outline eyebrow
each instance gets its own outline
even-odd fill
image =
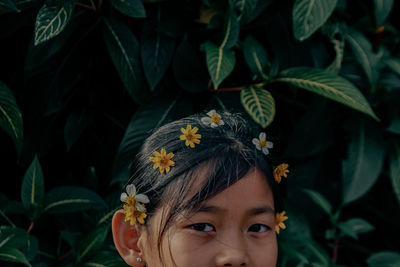
[[[267,205],[266,206],[262,206],[253,208],[247,211],[246,213],[250,216],[254,216],[262,214],[275,214],[275,210],[271,207]],[[211,205],[206,205],[199,207],[199,209],[195,211],[197,212],[212,213],[216,214],[217,213],[222,213],[226,210],[217,206]]]

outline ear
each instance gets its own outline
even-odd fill
[[[114,215],[112,221],[112,231],[114,243],[120,255],[125,261],[129,266],[140,267],[146,266],[144,261],[140,262],[137,261],[137,258],[141,257],[143,254],[137,243],[140,236],[137,225],[132,226],[127,222],[125,220],[125,215],[123,210],[118,210]]]

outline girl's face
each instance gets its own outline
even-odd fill
[[[192,214],[186,215],[179,215],[166,232],[161,241],[162,263],[158,256],[157,239],[157,233],[159,233],[162,215],[162,208],[158,210],[148,222],[147,229],[140,237],[138,244],[141,248],[147,267],[170,267],[174,266],[181,267],[243,266],[262,267],[275,266],[277,258],[277,242],[274,228],[275,224],[274,215],[274,202],[272,192],[263,174],[260,170],[253,168],[240,180],[220,193],[206,201],[200,210]]]

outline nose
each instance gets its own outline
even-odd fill
[[[225,239],[227,242],[220,241],[218,246],[218,250],[216,256],[216,267],[245,267],[249,265],[249,259],[246,247],[245,242],[242,238],[230,238],[229,240]]]

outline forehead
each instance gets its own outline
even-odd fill
[[[263,205],[267,205],[274,208],[274,203],[273,194],[271,189],[263,172],[256,168],[250,168],[246,175],[238,181],[213,197],[206,201],[207,205],[214,205],[219,206],[222,208],[228,208],[234,206],[237,208],[241,207]]]
[[[258,205],[267,205],[273,208],[274,204],[273,194],[264,173],[258,167],[251,167],[247,173],[240,179],[214,196],[201,203],[200,206],[207,205],[215,205],[223,207],[228,207],[234,205],[240,204]],[[198,175],[191,186],[185,200],[186,201],[192,198],[203,186],[209,174],[209,168],[204,168],[199,171]]]

